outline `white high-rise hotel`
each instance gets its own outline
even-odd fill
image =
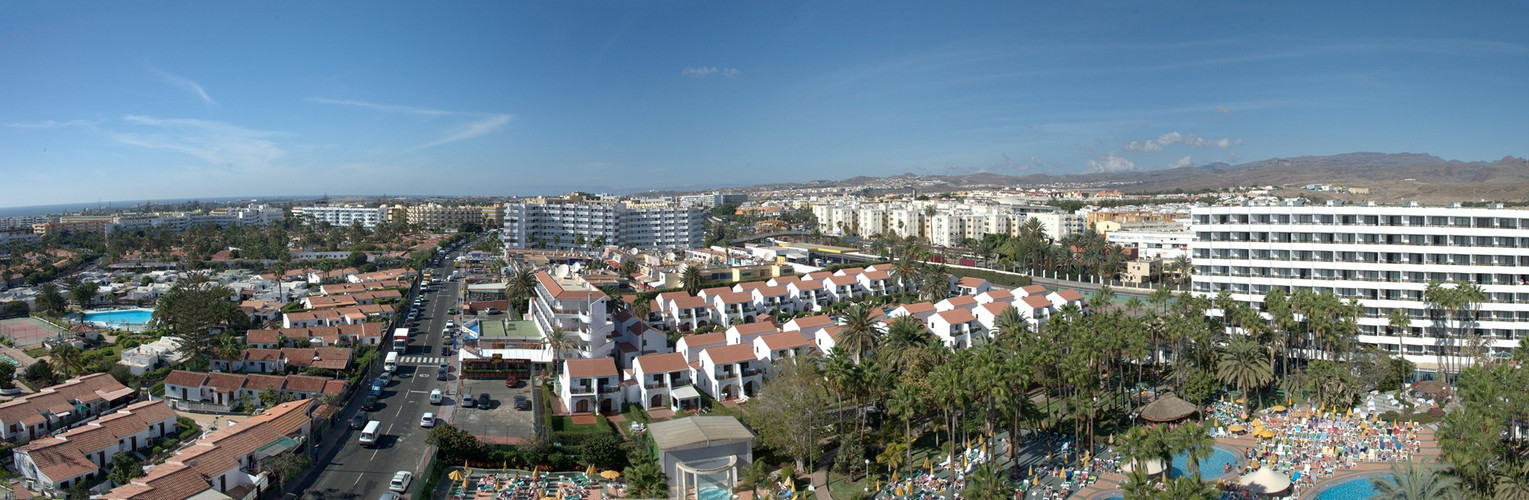
[[[1192,209],[1193,291],[1212,296],[1225,289],[1237,300],[1258,305],[1270,289],[1329,291],[1343,299],[1358,298],[1365,307],[1358,321],[1358,340],[1396,353],[1402,338],[1391,334],[1387,316],[1393,308],[1405,308],[1414,319],[1405,341],[1405,356],[1423,371],[1436,371],[1438,349],[1435,325],[1422,295],[1432,279],[1449,286],[1470,282],[1482,287],[1488,298],[1476,307],[1480,314],[1472,326],[1487,342],[1490,355],[1503,356],[1524,336],[1529,336],[1529,210],[1402,206],[1307,206],[1289,204],[1273,206],[1203,207]]]
[[[601,244],[647,249],[656,248],[696,248],[704,244],[706,212],[700,208],[663,204],[642,204],[611,197],[592,197],[578,192],[561,198],[536,198],[506,204],[501,237],[506,248],[589,248]]]

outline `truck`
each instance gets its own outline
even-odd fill
[[[393,336],[393,351],[400,353],[402,353],[406,351],[409,338],[409,329],[405,327],[395,329]]]
[[[386,354],[384,365],[384,370],[391,373],[396,371],[399,359],[399,352],[393,351]]]

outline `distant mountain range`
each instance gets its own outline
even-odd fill
[[[754,186],[753,189],[779,189],[825,187],[863,187],[877,191],[900,191],[899,185],[922,185],[944,190],[979,187],[1059,185],[1116,189],[1129,193],[1149,193],[1188,192],[1235,187],[1275,186],[1279,196],[1307,195],[1322,198],[1386,201],[1412,200],[1426,202],[1493,200],[1512,201],[1529,199],[1529,160],[1512,156],[1491,162],[1467,162],[1443,159],[1429,154],[1360,152],[1327,156],[1307,156],[1270,159],[1234,165],[1219,163],[1169,169],[1063,175],[1039,174],[1016,176],[984,172],[961,175],[933,176],[909,174],[882,178],[858,177],[843,180]],[[1344,194],[1296,190],[1308,184],[1325,184],[1369,189],[1369,194]]]

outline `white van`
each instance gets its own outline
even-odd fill
[[[360,435],[359,440],[360,444],[365,447],[375,447],[380,436],[380,421],[372,420],[366,424]]]
[[[389,351],[385,357],[384,368],[386,372],[391,373],[396,371],[399,359],[399,353],[395,351]]]
[[[429,395],[429,403],[433,405],[441,405],[443,398],[443,392],[439,389],[433,389]]]

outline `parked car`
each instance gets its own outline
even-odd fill
[[[507,377],[505,381],[506,387],[513,388],[519,385],[519,381],[518,377],[512,375]]]
[[[464,408],[474,408],[476,405],[476,400],[469,394],[464,394],[462,397],[461,406]]]
[[[374,395],[368,395],[362,407],[363,411],[374,411],[378,402],[378,397]]]
[[[516,395],[514,398],[514,405],[517,410],[522,411],[526,411],[531,409],[531,404],[530,399],[523,395]]]
[[[440,355],[443,356],[448,356],[450,352],[450,348],[449,346],[443,345],[440,349]]]
[[[434,414],[431,412],[427,412],[422,415],[420,425],[424,428],[429,428],[434,427],[435,423],[436,423]]]
[[[485,392],[486,393],[480,393],[477,403],[479,408],[489,409],[491,405],[491,400],[489,394]]]
[[[438,405],[442,404],[443,400],[443,392],[439,389],[433,389],[429,396],[429,400],[430,404],[434,405]]]
[[[389,482],[389,490],[397,492],[406,492],[412,480],[412,473],[408,471],[398,471]]]
[[[363,428],[367,421],[366,413],[362,412],[359,412],[352,417],[350,421],[350,429],[359,429]]]

